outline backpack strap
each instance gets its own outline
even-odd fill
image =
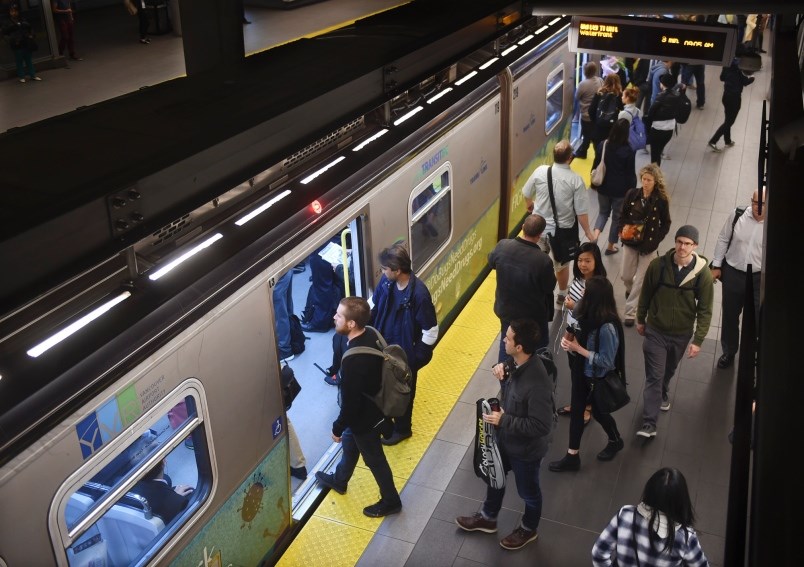
[[[554,217],[554,221],[556,226],[557,231],[559,229],[558,218],[556,204],[554,196],[553,188],[552,175],[552,166],[549,166],[547,176],[548,188],[549,196]]]
[[[734,234],[734,229],[738,220],[742,216],[746,209],[745,207],[737,207],[735,210],[735,214],[731,226],[731,232],[727,246],[726,250],[724,253],[724,262],[725,260],[725,255],[728,251],[732,242]]]
[[[382,334],[375,328],[366,324],[365,328],[374,332],[377,336],[378,340],[377,339],[378,348],[381,350],[385,349],[388,345]]]

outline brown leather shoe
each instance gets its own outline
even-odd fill
[[[504,548],[510,550],[516,550],[521,548],[532,541],[534,541],[538,538],[538,534],[536,530],[527,530],[520,526],[517,528],[510,534],[501,540],[500,545]]]
[[[457,517],[455,521],[459,527],[466,531],[481,531],[487,533],[493,533],[497,532],[497,524],[496,520],[489,520],[483,517],[481,513],[478,512],[471,516],[465,516]]]

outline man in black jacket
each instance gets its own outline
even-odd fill
[[[513,470],[518,493],[525,501],[525,511],[519,526],[499,543],[503,548],[511,550],[519,549],[538,538],[537,530],[542,510],[542,495],[539,482],[540,463],[547,451],[552,435],[554,415],[553,384],[540,358],[534,355],[538,334],[537,323],[526,318],[511,321],[505,337],[506,361],[493,367],[492,373],[501,383],[500,410],[483,415],[483,420],[494,425],[505,470]],[[471,516],[456,517],[456,522],[464,531],[497,532],[497,516],[502,507],[505,489],[489,487],[481,511]]]
[[[722,136],[727,147],[735,146],[731,136],[731,127],[735,121],[741,107],[741,94],[744,87],[754,82],[754,77],[747,77],[738,67],[739,59],[735,58],[729,67],[724,67],[721,72],[720,79],[724,83],[722,101],[724,109],[724,121],[713,135],[708,144],[713,151],[718,152],[723,151],[716,145]]]
[[[490,268],[496,270],[496,289],[494,311],[501,323],[499,363],[506,358],[504,337],[511,320],[518,318],[532,318],[537,324],[541,335],[536,348],[547,346],[549,341],[548,322],[553,318],[553,291],[556,281],[551,258],[537,246],[546,225],[545,219],[541,215],[533,214],[524,219],[522,234],[513,239],[502,239],[488,256]]]
[[[332,440],[343,445],[342,457],[333,475],[318,471],[316,475],[318,482],[344,495],[360,455],[373,475],[380,489],[380,501],[363,509],[364,514],[370,517],[380,517],[401,512],[402,504],[394,483],[392,473],[383,451],[380,435],[387,423],[379,407],[368,397],[378,393],[382,383],[382,358],[368,354],[356,354],[342,359],[339,389],[340,412],[332,427]],[[334,317],[336,333],[348,337],[348,348],[359,346],[378,348],[376,332],[366,328],[371,316],[369,304],[364,298],[348,297],[341,300]]]
[[[185,509],[189,501],[189,496],[193,493],[193,488],[187,485],[178,485],[173,488],[171,481],[164,473],[166,461],[162,460],[147,473],[133,488],[133,492],[145,498],[148,502],[154,515],[159,516],[167,526],[180,512]]]

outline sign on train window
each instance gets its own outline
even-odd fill
[[[65,550],[67,564],[73,567],[96,565],[119,567],[141,564],[151,559],[168,538],[198,510],[211,491],[212,479],[210,451],[205,430],[205,408],[200,384],[192,379],[189,384],[150,410],[115,442],[88,460],[58,492],[53,510],[58,510],[50,519],[52,536],[55,544]]]
[[[425,265],[448,240],[452,229],[451,171],[447,163],[429,178],[413,192],[410,203],[410,226],[411,258],[414,271],[419,270]]]
[[[549,73],[546,82],[546,102],[545,125],[545,133],[549,134],[554,127],[558,124],[563,114],[564,94],[564,70],[562,65]]]

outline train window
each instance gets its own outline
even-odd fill
[[[562,65],[549,73],[546,82],[546,102],[545,125],[545,133],[549,134],[554,127],[558,124],[563,115],[564,91],[564,70]]]
[[[56,518],[51,518],[51,532],[56,543],[63,549],[69,566],[104,565],[108,567],[119,567],[142,564],[150,560],[169,536],[190,519],[211,492],[212,472],[200,386],[193,380],[192,386],[170,396],[120,435],[131,441],[111,444],[108,450],[99,451],[96,459],[91,457],[57,494]]]
[[[420,270],[448,240],[452,229],[451,172],[449,166],[445,165],[415,190],[412,196],[410,207],[411,258],[414,270]]]

